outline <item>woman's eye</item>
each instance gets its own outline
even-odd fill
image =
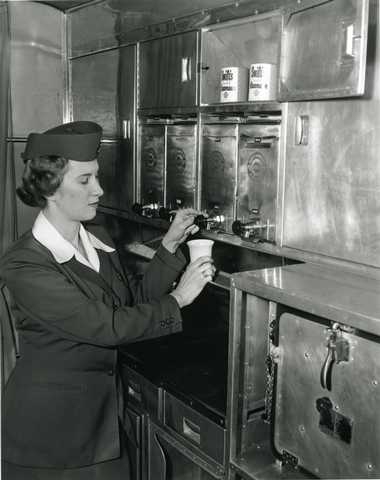
[[[84,185],[85,185],[89,183],[89,182],[88,178],[84,178],[86,179],[83,179],[79,182]]]

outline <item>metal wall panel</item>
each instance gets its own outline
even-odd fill
[[[19,237],[32,227],[35,220],[40,210],[38,207],[31,207],[25,204],[16,196],[17,225],[17,235]],[[17,188],[22,182],[22,176],[24,168],[24,163],[21,157],[21,153],[25,151],[25,143],[18,143],[8,142],[8,154],[14,163],[15,175],[15,183]]]
[[[63,59],[63,30],[64,26],[63,13],[49,6],[33,2],[19,1],[9,3],[10,15],[11,45],[11,67],[10,71],[11,81],[12,113],[12,123],[13,135],[19,137],[27,136],[31,131],[40,132],[63,122],[64,103],[65,73]]]

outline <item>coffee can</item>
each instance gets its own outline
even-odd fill
[[[269,63],[255,63],[250,65],[249,80],[249,90],[248,101],[259,101],[276,100],[276,86],[277,82],[276,73],[277,70],[276,65]]]
[[[225,67],[221,69],[220,98],[220,102],[233,102],[246,101],[247,96],[248,82],[248,69],[243,67]]]

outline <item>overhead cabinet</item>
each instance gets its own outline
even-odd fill
[[[316,1],[305,1],[284,13],[282,37],[281,41],[280,100],[287,101],[309,99],[332,98],[360,95],[364,93],[367,39],[368,27],[368,0],[344,0]]]
[[[194,107],[197,103],[197,92],[198,32],[194,31],[140,43],[139,84],[140,101],[139,105],[140,109],[170,107]]]
[[[258,15],[207,27],[202,30],[201,68],[201,105],[230,102],[240,102],[268,100],[275,100],[277,95],[277,75],[281,30],[281,16],[277,10],[268,14]]]

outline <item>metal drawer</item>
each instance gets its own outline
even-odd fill
[[[161,420],[162,414],[161,415],[162,407],[162,389],[148,380],[137,372],[126,366],[122,366],[121,373],[126,398],[128,405],[141,409],[157,420]]]
[[[200,449],[200,451],[222,465],[224,465],[225,452],[226,430],[220,426],[182,402],[166,391],[164,391],[164,417],[163,421],[165,425],[174,431],[193,445]]]

